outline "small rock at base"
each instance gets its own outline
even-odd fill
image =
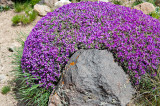
[[[7,81],[7,76],[3,74],[0,74],[0,83],[8,82]]]
[[[50,101],[51,101],[48,106],[61,106],[61,102],[60,98],[56,93],[55,95],[51,95],[50,97]]]

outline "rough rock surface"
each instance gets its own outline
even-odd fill
[[[62,86],[62,89],[57,92],[63,92],[65,91],[65,100],[63,95],[61,94],[63,93],[59,93],[63,98],[61,98],[63,101],[66,100],[69,105],[72,106],[101,106],[99,105],[108,106],[125,106],[131,101],[132,97],[132,96],[135,92],[129,81],[128,77],[123,70],[118,64],[114,62],[114,59],[111,53],[110,53],[106,50],[101,50],[92,49],[88,50],[80,50],[75,53],[70,59],[70,60],[66,66],[64,71],[62,80],[60,82]]]
[[[49,7],[45,5],[36,4],[35,6],[34,4],[34,10],[37,11],[40,16],[45,16],[48,12],[52,12],[51,11],[50,7]]]
[[[138,5],[134,6],[134,9],[141,10],[144,14],[148,14],[154,11],[155,11],[155,9],[154,5],[148,2],[143,2],[145,3],[142,3]]]

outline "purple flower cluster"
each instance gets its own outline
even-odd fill
[[[116,55],[117,61],[121,63],[126,63],[127,69],[135,73],[135,77],[140,80],[140,76],[151,70],[157,70],[158,66],[160,62],[160,22],[156,19],[142,13],[142,11],[118,5],[111,4],[109,1],[108,3],[102,2],[93,2],[89,1],[87,2],[72,3],[63,6],[57,9],[53,12],[48,13],[47,15],[40,20],[32,30],[25,42],[23,54],[21,61],[21,64],[23,71],[31,74],[36,77],[41,77],[34,83],[41,84],[44,88],[54,87],[57,80],[60,77],[61,71],[69,59],[69,56],[79,49],[89,49],[93,48],[100,49],[107,49]]]

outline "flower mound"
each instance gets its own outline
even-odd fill
[[[107,49],[116,55],[116,59],[119,63],[123,63],[130,72],[134,72],[137,79],[142,75],[151,70],[157,70],[160,59],[160,22],[156,19],[142,13],[141,11],[118,5],[111,4],[109,1],[108,3],[102,2],[93,2],[90,1],[86,2],[72,3],[59,8],[54,11],[49,13],[38,22],[29,35],[25,43],[21,64],[23,71],[32,74],[36,78],[41,77],[34,82],[37,84],[42,84],[41,87],[50,88],[50,87],[54,88],[56,82],[60,75],[62,69],[65,65],[69,59],[72,54],[79,49],[88,49],[92,48],[101,49]]]

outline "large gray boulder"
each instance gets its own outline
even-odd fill
[[[54,92],[60,96],[63,102],[67,103],[71,106],[101,106],[127,106],[125,105],[132,101],[131,100],[133,96],[132,96],[135,92],[134,88],[132,87],[130,82],[129,81],[128,77],[123,70],[118,64],[114,62],[114,59],[111,53],[106,50],[101,50],[91,49],[89,50],[80,50],[75,53],[70,59],[70,60],[66,66],[63,75],[62,79],[58,88],[59,89]]]

